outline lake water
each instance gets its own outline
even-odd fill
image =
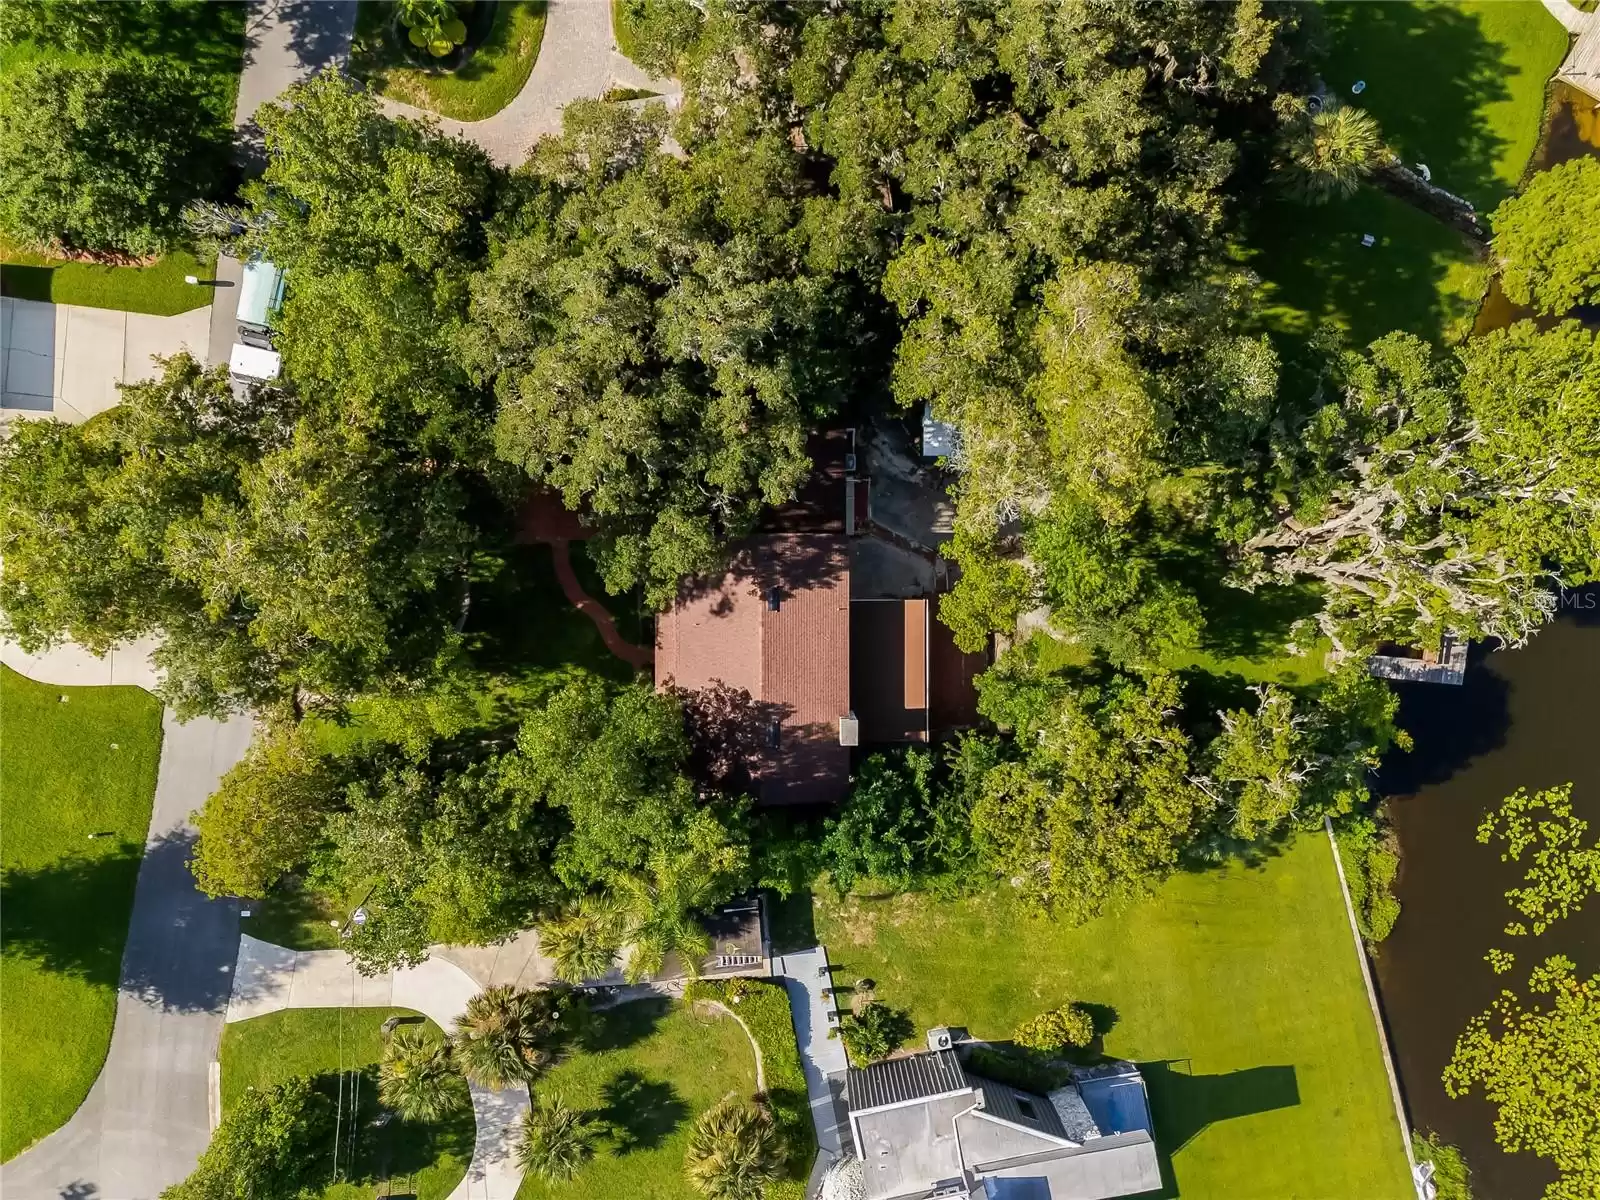
[[[1575,810],[1590,822],[1589,840],[1600,834],[1600,587],[1567,593],[1564,614],[1523,649],[1491,653],[1477,646],[1463,686],[1400,684],[1403,723],[1415,738],[1415,751],[1386,760],[1380,781],[1403,851],[1397,889],[1403,916],[1376,958],[1377,974],[1397,1065],[1413,1123],[1462,1148],[1474,1172],[1476,1200],[1536,1200],[1554,1173],[1533,1155],[1507,1155],[1494,1144],[1491,1106],[1477,1096],[1452,1101],[1439,1080],[1458,1033],[1506,986],[1524,995],[1529,969],[1548,954],[1567,953],[1586,975],[1600,970],[1600,900],[1536,938],[1504,936],[1503,927],[1516,916],[1502,893],[1521,882],[1522,866],[1499,862],[1498,848],[1478,844],[1474,834],[1483,815],[1520,786],[1534,790],[1573,781]],[[1516,968],[1496,977],[1482,957],[1493,946],[1516,952]]]

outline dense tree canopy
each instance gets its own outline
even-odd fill
[[[481,252],[481,224],[494,194],[494,173],[483,151],[471,142],[441,135],[431,123],[386,117],[375,96],[343,74],[327,71],[291,88],[258,112],[268,158],[264,177],[244,190],[253,212],[261,219],[254,223],[249,243],[279,265],[312,272],[397,263],[418,273],[458,273]]]
[[[161,253],[181,234],[183,205],[211,191],[228,153],[198,75],[172,63],[135,59],[82,67],[38,58],[8,68],[0,80],[0,232],[18,243],[64,250],[143,256]]]
[[[1291,465],[1274,525],[1246,541],[1257,581],[1272,575],[1315,580],[1327,587],[1322,629],[1338,641],[1371,644],[1384,639],[1436,645],[1445,632],[1521,645],[1555,610],[1556,588],[1593,579],[1600,552],[1600,340],[1571,321],[1542,333],[1526,321],[1470,341],[1447,357],[1412,335],[1394,334],[1337,363],[1331,383],[1337,395],[1315,411],[1286,455]]]
[[[525,173],[534,195],[518,213],[490,269],[474,281],[468,357],[481,378],[494,378],[501,411],[495,439],[500,453],[596,520],[606,585],[618,591],[643,582],[656,602],[671,595],[680,577],[712,565],[726,541],[752,530],[762,507],[791,499],[810,468],[804,440],[812,420],[836,406],[845,392],[840,357],[849,344],[852,320],[843,290],[806,269],[798,223],[805,181],[787,142],[774,132],[752,129],[744,139],[730,134],[685,161],[658,151],[662,117],[582,101],[567,109],[565,137],[538,145]]]
[[[1302,824],[1354,811],[1367,800],[1366,773],[1391,744],[1410,744],[1394,724],[1397,702],[1386,686],[1355,663],[1329,680],[1317,695],[1297,698],[1275,687],[1260,687],[1248,705],[1211,714],[1186,710],[1183,685],[1171,672],[1051,671],[1040,664],[1036,644],[1025,644],[1002,658],[980,681],[981,711],[1014,736],[1015,753],[987,771],[970,820],[983,864],[1047,912],[1077,921],[1096,915],[1107,906],[1140,894],[1187,858],[1197,861],[1237,845],[1258,842]]]
[[[1600,303],[1600,224],[1595,218],[1600,209],[1600,160],[1583,155],[1535,174],[1522,193],[1505,201],[1492,217],[1495,253],[1499,260],[1501,285],[1511,300],[1548,314],[1564,314],[1576,305]]]
[[[166,670],[165,695],[184,713],[280,702],[332,699],[427,671],[449,644],[473,533],[460,517],[466,488],[458,471],[403,444],[384,445],[288,390],[266,387],[234,391],[223,368],[208,370],[181,354],[156,379],[123,388],[123,403],[80,427],[28,421],[0,446],[0,544],[8,564],[0,595],[8,627],[26,646],[41,646],[66,636],[99,651],[121,639],[159,631],[165,638],[156,660]]]

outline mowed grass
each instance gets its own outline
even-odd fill
[[[1262,327],[1296,345],[1324,322],[1345,329],[1353,345],[1362,346],[1397,329],[1442,342],[1454,342],[1467,335],[1488,282],[1488,265],[1464,236],[1420,210],[1370,185],[1350,197],[1311,207],[1284,195],[1272,195],[1246,219],[1240,256],[1263,280],[1258,310]],[[1374,236],[1374,246],[1361,244],[1366,234]]]
[[[0,1031],[0,1159],[8,1159],[64,1123],[81,1103],[103,1064],[112,1032],[122,953],[150,816],[161,746],[161,705],[146,692],[132,687],[70,688],[41,685],[0,666]]]
[[[1151,900],[1075,929],[1030,916],[1002,893],[949,902],[918,896],[819,902],[811,914],[841,987],[870,977],[878,999],[910,1010],[919,1033],[939,1023],[967,1027],[979,1038],[1006,1039],[1020,1022],[1070,999],[1106,1007],[1105,1052],[1144,1064],[1170,1196],[1193,1200],[1408,1200],[1413,1194],[1380,1051],[1326,839],[1306,833],[1265,863],[1175,877]]]
[[[1537,0],[1339,2],[1322,3],[1329,50],[1321,71],[1331,93],[1375,115],[1388,142],[1408,164],[1426,163],[1435,183],[1471,201],[1485,215],[1513,192],[1540,137],[1546,83],[1566,51],[1566,34]],[[1293,345],[1323,321],[1339,325],[1358,346],[1397,328],[1446,343],[1465,338],[1488,283],[1488,266],[1464,237],[1408,204],[1370,186],[1354,197],[1309,207],[1284,196],[1272,196],[1244,220],[1242,256],[1264,278],[1264,325]],[[1358,97],[1349,90],[1358,80],[1367,85]],[[1366,233],[1377,239],[1371,248],[1360,243]]]
[[[173,251],[147,267],[114,266],[63,260],[9,246],[0,241],[0,294],[15,298],[171,316],[210,304],[214,292],[208,287],[188,284],[184,277],[191,274],[205,281],[214,277],[215,255],[201,258],[186,250]]]
[[[461,1180],[471,1156],[476,1128],[464,1079],[459,1086],[462,1108],[437,1125],[419,1125],[393,1118],[381,1127],[374,1124],[382,1111],[377,1092],[377,1068],[383,1049],[382,1022],[393,1016],[412,1018],[441,1037],[439,1027],[402,1008],[291,1009],[224,1026],[219,1053],[223,1107],[230,1110],[248,1087],[265,1088],[302,1074],[313,1078],[337,1101],[339,1072],[359,1072],[358,1085],[346,1076],[343,1125],[348,1134],[352,1110],[358,1112],[353,1161],[347,1144],[340,1157],[345,1181],[331,1184],[318,1193],[323,1200],[367,1200],[379,1196],[411,1196],[418,1200],[444,1200]]]
[[[571,1180],[553,1184],[530,1173],[516,1195],[522,1200],[699,1200],[682,1175],[689,1130],[697,1116],[730,1092],[749,1098],[755,1089],[754,1058],[748,1039],[737,1023],[725,1016],[703,1015],[664,999],[647,999],[596,1012],[597,1029],[586,1050],[577,1052],[536,1081],[535,1096],[559,1096],[570,1106],[586,1111],[605,1131],[595,1157]]]
[[[1434,183],[1467,199],[1485,214],[1514,191],[1538,142],[1547,82],[1565,56],[1569,36],[1538,0],[1461,0],[1370,3],[1363,0],[1342,0],[1321,5],[1331,37],[1323,74],[1331,92],[1363,107],[1379,120],[1387,141],[1407,163],[1427,163]],[[1368,84],[1358,98],[1349,92],[1357,79]]]
[[[492,6],[492,26],[468,59],[453,71],[431,71],[416,66],[389,41],[393,6],[380,0],[361,0],[352,55],[352,72],[383,96],[462,121],[481,121],[504,109],[522,91],[539,56],[545,24],[546,0],[502,0]],[[473,18],[468,14],[469,32]]]

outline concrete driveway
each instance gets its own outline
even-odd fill
[[[208,351],[210,308],[204,306],[173,317],[0,297],[0,421],[20,416],[52,416],[69,423],[79,423],[119,402],[118,382],[135,382],[157,373],[151,356],[168,356],[187,348],[202,360]]]
[[[210,900],[197,891],[186,863],[195,833],[187,817],[214,790],[222,774],[243,756],[253,729],[249,717],[178,723],[169,710],[163,717],[163,745],[149,835],[139,875],[122,968],[113,1036],[106,1063],[83,1104],[63,1127],[0,1168],[0,1194],[7,1200],[155,1200],[163,1189],[186,1178],[209,1142],[210,1074],[230,993],[239,932],[236,902]]]

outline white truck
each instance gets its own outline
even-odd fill
[[[285,288],[285,273],[267,260],[256,258],[244,265],[237,309],[237,338],[230,352],[229,365],[231,377],[241,381],[262,381],[276,379],[281,372],[281,359],[272,342],[272,323],[283,300]]]

